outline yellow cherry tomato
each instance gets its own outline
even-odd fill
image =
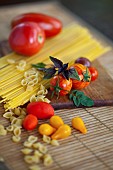
[[[65,138],[69,136],[70,134],[71,136],[71,129],[69,125],[65,124],[63,125],[61,125],[51,137],[52,139],[56,139],[56,140]]]
[[[42,124],[40,125],[38,130],[40,134],[49,136],[49,135],[53,134],[56,130],[55,128],[48,124]]]
[[[86,126],[85,125],[82,119],[83,118],[77,117],[76,117],[72,119],[72,127],[78,130],[84,134],[88,133],[87,132]]]
[[[50,125],[55,128],[58,129],[61,125],[65,124],[64,123],[61,117],[56,115],[55,115],[51,117],[50,120]]]

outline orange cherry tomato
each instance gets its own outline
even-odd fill
[[[56,75],[58,76],[54,76],[50,81],[50,90],[53,91],[54,91],[57,93],[57,91],[55,91],[55,86],[57,85],[60,89],[61,88],[60,90],[59,88],[59,94],[60,96],[64,96],[64,95],[68,94],[72,87],[72,80],[71,79],[67,80],[67,79],[60,75]]]
[[[89,69],[85,66],[81,64],[75,64],[70,67],[73,67],[77,70],[80,80],[72,79],[72,88],[75,89],[79,90],[84,88],[88,86],[90,83],[91,79],[91,75]]]

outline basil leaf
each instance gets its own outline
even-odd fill
[[[50,74],[45,74],[43,78],[44,79],[51,79],[49,78],[53,77],[54,74],[52,73],[48,73]]]
[[[45,69],[47,68],[44,69],[45,74],[44,79],[49,79],[53,77],[56,72],[55,68],[53,67],[49,68]]]
[[[75,69],[76,68],[70,68],[69,71],[69,78],[71,78],[75,79],[80,80],[78,73]]]
[[[58,59],[51,56],[50,55],[50,60],[53,62],[55,67],[60,68],[62,67],[63,63],[62,61]]]
[[[68,80],[69,80],[69,72],[70,71],[66,70],[62,72],[62,74],[64,77],[65,78]]]
[[[76,96],[73,96],[73,101],[74,105],[78,106],[77,105],[77,103]]]
[[[51,68],[45,68],[45,70],[44,71],[49,74],[50,73],[56,74],[55,73],[56,71],[54,67],[49,67]]]
[[[69,99],[72,100],[73,98],[72,92],[69,96]]]
[[[46,64],[42,62],[41,63],[33,64],[31,65],[34,67],[39,70],[42,70],[43,71],[46,66]]]
[[[71,92],[69,96],[69,99],[73,101],[74,105],[78,106],[77,107],[81,105],[86,106],[88,106],[89,107],[94,105],[94,101],[90,98],[86,96],[85,96],[84,92],[78,90],[75,90],[71,91]]]
[[[78,96],[76,99],[76,105],[77,107],[80,106],[81,102],[80,98]]]
[[[85,95],[84,94],[82,91],[77,91],[76,93],[76,97],[77,96],[81,97]]]
[[[85,97],[81,99],[81,104],[84,106],[88,106],[89,107],[94,105],[94,101],[90,98],[86,96],[83,96]]]
[[[75,93],[79,90],[72,90],[71,92],[74,94],[77,94]]]

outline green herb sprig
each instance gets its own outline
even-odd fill
[[[76,68],[68,68],[68,63],[62,64],[64,63],[60,60],[54,57],[51,56],[49,57],[50,59],[53,63],[53,65],[50,65],[52,66],[48,68],[48,65],[44,64],[46,63],[41,63],[33,64],[31,65],[37,69],[42,71],[46,73],[45,74],[44,79],[49,79],[53,77],[55,75],[63,74],[61,75],[68,80],[70,79],[68,78],[72,78],[75,79],[80,80],[78,73],[75,69]]]
[[[94,101],[90,98],[85,95],[84,92],[78,90],[74,90],[70,92],[72,93],[69,94],[69,99],[72,100],[75,106],[79,107],[80,105],[87,106],[89,107],[94,105]]]

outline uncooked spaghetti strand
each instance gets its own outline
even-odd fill
[[[7,64],[7,59],[15,59],[13,60],[18,61],[24,58],[22,57],[24,56],[14,53],[13,53],[6,55],[6,56],[1,58],[0,61],[1,61],[0,64],[0,68],[1,68],[7,65],[8,63]],[[80,28],[80,26],[76,27],[74,25],[72,25],[72,27],[71,25],[69,29],[69,27],[66,27],[62,32],[62,33],[57,36],[57,39],[56,37],[53,39],[46,40],[48,41],[44,44],[48,44],[46,45],[49,46],[51,42],[56,42],[57,45],[58,41],[58,37],[59,38],[65,35],[66,32],[68,32],[67,37],[69,33],[73,33],[68,30],[74,27],[73,26],[74,26],[75,30],[76,28],[76,34],[77,32]],[[87,32],[85,29],[83,30],[86,32]],[[73,32],[74,30],[74,29],[72,30]],[[56,38],[57,41],[55,41]]]

